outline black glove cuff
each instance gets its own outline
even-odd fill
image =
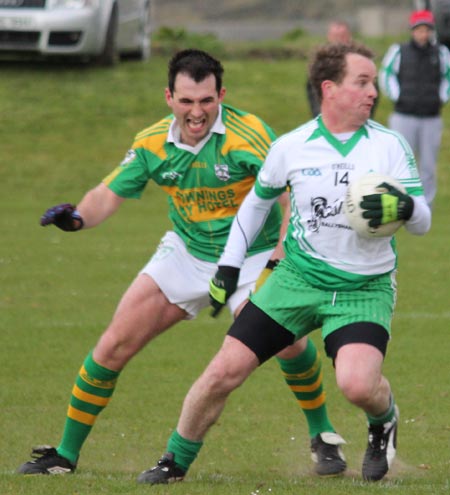
[[[72,214],[72,219],[78,221],[79,223],[79,225],[75,227],[76,226],[74,226],[72,231],[76,231],[81,230],[84,226],[84,221],[80,214],[79,214],[78,210],[75,210]]]
[[[219,271],[224,275],[228,277],[235,277],[239,276],[240,270],[240,269],[235,267],[223,265],[219,265],[218,268]]]
[[[267,263],[265,268],[272,270],[279,264],[280,260],[279,259],[275,259],[273,260],[269,260]]]
[[[411,218],[413,213],[415,204],[413,199],[409,195],[402,206],[403,219],[404,218],[407,222]]]

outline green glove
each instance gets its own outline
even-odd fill
[[[361,201],[360,206],[364,211],[362,215],[363,218],[370,219],[369,226],[375,228],[388,223],[400,220],[409,220],[412,215],[414,207],[414,201],[410,196],[402,192],[393,186],[384,182],[376,187],[386,189],[388,192],[363,196],[363,201]]]
[[[240,269],[235,267],[227,266],[218,266],[218,269],[213,279],[210,280],[210,288],[209,293],[210,303],[213,309],[211,316],[216,317],[220,312],[229,298],[235,291],[237,287],[239,277]]]

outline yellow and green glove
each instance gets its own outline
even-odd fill
[[[214,277],[210,281],[210,286],[209,293],[210,303],[213,309],[211,316],[216,317],[225,305],[227,301],[236,290],[238,283],[240,269],[232,266],[218,266],[218,269]]]
[[[360,206],[364,211],[362,214],[363,218],[370,219],[369,226],[375,228],[388,223],[400,220],[409,220],[412,215],[414,207],[414,202],[411,196],[404,193],[388,183],[384,182],[377,187],[386,189],[388,192],[363,196],[363,201],[361,201]]]

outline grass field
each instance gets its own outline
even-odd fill
[[[330,362],[324,364],[330,414],[337,429],[348,441],[345,451],[349,466],[348,475],[339,479],[320,479],[312,474],[306,425],[274,362],[265,363],[232,398],[184,483],[162,488],[136,485],[135,475],[152,464],[163,453],[168,435],[176,423],[182,400],[192,382],[219,346],[231,320],[226,314],[214,322],[205,311],[197,320],[178,325],[139,354],[122,375],[114,399],[102,415],[85,445],[76,476],[25,478],[13,473],[27,458],[32,445],[59,442],[72,383],[83,358],[108,323],[121,294],[151,254],[168,225],[164,195],[150,184],[142,200],[126,202],[118,214],[95,230],[73,234],[38,226],[39,217],[47,207],[60,202],[77,202],[86,190],[96,185],[122,158],[136,132],[168,113],[162,94],[166,79],[166,60],[155,56],[147,64],[125,62],[113,70],[44,64],[0,64],[0,185],[1,189],[0,298],[1,317],[0,434],[0,495],[84,495],[111,494],[258,495],[441,494],[450,490],[449,302],[450,184],[450,116],[446,108],[444,137],[440,157],[439,186],[432,231],[422,239],[399,233],[400,268],[398,305],[385,370],[391,382],[401,409],[398,456],[391,474],[381,483],[372,485],[361,482],[360,465],[367,440],[364,415],[344,401],[336,389]],[[305,61],[227,60],[225,64],[228,103],[257,112],[281,134],[309,118],[304,91]],[[391,104],[381,98],[376,118],[385,124]]]

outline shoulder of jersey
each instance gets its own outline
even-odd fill
[[[257,154],[261,154],[261,158],[265,155],[272,142],[275,138],[275,134],[268,125],[263,122],[260,118],[253,114],[241,111],[229,106],[224,105],[223,121],[226,127],[226,141],[224,145],[224,152],[237,149],[250,151]]]
[[[149,127],[145,128],[137,134],[134,141],[133,148],[146,148],[150,150],[155,150],[162,147],[166,141],[168,132],[171,124],[173,120],[173,116],[171,115],[164,118]]]
[[[227,105],[223,105],[224,112],[223,113],[223,118],[225,126],[238,133],[244,138],[247,136],[247,133],[252,131],[266,136],[268,133],[269,126],[264,123],[262,119],[252,113],[248,113]]]
[[[313,119],[286,133],[282,135],[274,141],[273,146],[274,147],[281,145],[286,145],[290,143],[298,143],[307,141],[308,139],[314,132],[318,127],[317,123],[315,119]]]
[[[402,135],[398,132],[385,126],[379,122],[369,119],[366,124],[367,130],[368,128],[369,136],[373,133],[383,137],[386,140],[391,140],[404,142],[405,140]]]

